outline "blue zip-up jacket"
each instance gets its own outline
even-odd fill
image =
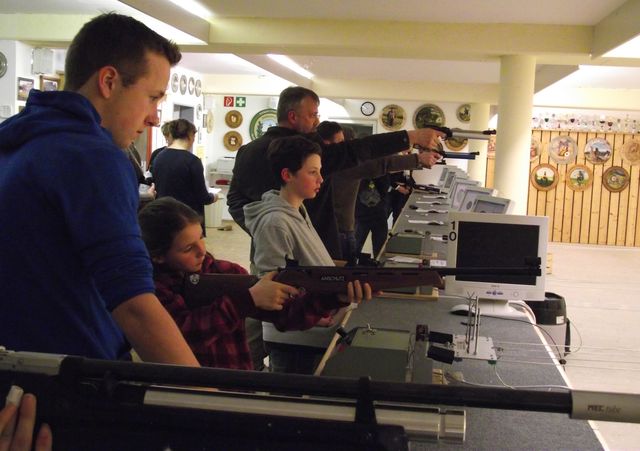
[[[0,123],[0,345],[12,350],[73,354],[96,358],[114,359],[127,355],[129,346],[110,312],[123,302],[137,295],[154,291],[151,262],[141,237],[136,217],[138,202],[137,182],[131,165],[124,153],[114,143],[109,132],[100,126],[100,116],[86,97],[70,92],[40,92],[32,89],[24,111]]]

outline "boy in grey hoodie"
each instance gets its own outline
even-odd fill
[[[299,135],[274,140],[269,147],[269,159],[273,174],[281,183],[281,191],[273,190],[264,193],[261,200],[244,205],[245,223],[253,238],[255,246],[254,263],[257,271],[261,274],[286,266],[286,258],[295,260],[302,266],[334,266],[333,261],[309,219],[303,200],[313,198],[319,192],[323,179],[321,173],[321,147],[317,144]],[[370,299],[371,291],[368,284],[360,285],[357,281],[346,296],[339,295],[346,305],[332,316],[321,321],[318,326],[306,331],[279,332],[270,323],[263,323],[264,340],[269,352],[272,371],[311,374],[331,340],[348,306],[348,298]],[[291,302],[303,302],[302,298]]]

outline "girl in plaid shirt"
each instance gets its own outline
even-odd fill
[[[293,287],[273,281],[274,272],[267,274],[244,293],[218,297],[214,295],[208,306],[191,308],[184,299],[183,290],[185,278],[194,273],[248,274],[245,269],[234,263],[216,259],[206,251],[199,215],[188,206],[170,197],[164,197],[148,204],[139,212],[139,221],[143,238],[153,262],[156,294],[176,322],[201,365],[205,366],[252,370],[253,366],[246,338],[244,319],[250,317],[271,322],[280,330],[304,330],[312,327],[321,319],[334,310],[349,304],[355,297],[362,298],[361,288],[351,289],[346,304],[341,302],[337,296],[324,297],[306,296]]]

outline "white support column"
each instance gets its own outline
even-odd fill
[[[473,160],[469,160],[468,170],[468,174],[471,179],[480,181],[483,186],[486,179],[487,153],[488,142],[479,140],[469,140],[469,151],[481,153]],[[471,119],[469,125],[470,130],[478,131],[487,129],[490,117],[490,105],[482,103],[471,104],[470,113]]]
[[[533,56],[514,55],[501,57],[500,82],[500,89],[499,98],[494,185],[499,191],[499,196],[510,198],[515,204],[513,214],[526,214],[527,200],[528,196],[531,131],[531,122],[536,60]]]

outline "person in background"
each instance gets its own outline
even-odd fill
[[[392,215],[392,222],[394,225],[401,213],[412,191],[412,187],[416,184],[413,178],[413,170],[410,169],[390,174],[389,179],[391,186],[387,198],[388,205],[387,209]]]
[[[241,147],[237,153],[227,202],[231,216],[245,231],[243,206],[251,202],[260,200],[263,193],[272,189],[279,189],[279,183],[265,168],[269,167],[267,156],[267,150],[271,141],[277,138],[298,135],[307,135],[313,140],[320,141],[315,129],[319,123],[318,114],[319,98],[315,92],[303,87],[288,87],[280,95],[277,110],[278,126],[269,128],[263,136]],[[365,160],[393,154],[408,149],[416,144],[425,149],[436,149],[439,138],[445,135],[440,132],[427,128],[416,130],[393,132],[374,135],[368,137],[322,146],[323,177],[327,178],[334,172],[354,166]],[[305,201],[305,205],[312,221],[330,255],[336,260],[342,257],[338,228],[335,217],[331,184],[325,183],[315,198]],[[437,162],[440,157],[436,152],[426,152],[431,162],[425,165],[429,167]]]
[[[247,342],[244,319],[250,317],[269,322],[278,330],[303,330],[312,327],[322,318],[343,305],[336,297],[313,296],[304,293],[291,286],[272,281],[275,272],[266,275],[250,288],[212,296],[210,304],[203,306],[191,306],[184,289],[186,278],[194,274],[246,274],[246,270],[237,264],[215,258],[206,250],[198,215],[188,206],[170,197],[163,197],[147,205],[139,214],[142,235],[154,264],[154,278],[158,297],[175,320],[200,363],[204,366],[249,370],[253,369],[252,361]]]
[[[387,174],[374,178],[368,178],[360,180],[355,207],[355,222],[356,252],[359,254],[362,250],[367,237],[371,233],[373,257],[377,258],[386,240],[388,232],[388,214],[387,198],[390,185],[389,175]]]
[[[264,193],[261,200],[244,206],[246,225],[254,239],[255,246],[254,261],[257,271],[261,274],[286,266],[286,259],[296,260],[300,266],[334,266],[333,261],[310,220],[303,201],[317,195],[323,180],[321,173],[321,149],[318,143],[313,142],[304,137],[295,135],[273,141],[269,147],[269,160],[273,176],[280,179],[280,191],[274,190]],[[317,327],[303,332],[279,332],[269,323],[263,323],[263,336],[269,352],[271,369],[276,372],[289,372],[311,374],[319,362],[322,354],[329,344],[346,311],[345,307],[329,316]],[[362,286],[357,281],[353,286],[357,299],[371,299],[371,290],[367,283]],[[346,308],[348,299],[343,296],[336,302],[342,302]],[[325,299],[333,297],[324,295]]]
[[[203,228],[206,234],[206,226],[204,220],[204,206],[217,201],[216,195],[208,191],[204,175],[204,169],[201,160],[191,152],[197,130],[194,124],[185,119],[177,119],[169,123],[169,133],[172,140],[171,145],[158,154],[154,162],[153,173],[158,198],[170,196],[186,204],[200,215]]]
[[[11,350],[67,354],[106,359],[130,358],[131,346],[144,361],[199,366],[197,361],[173,320],[155,296],[151,263],[137,224],[138,184],[124,151],[147,127],[157,125],[157,106],[165,94],[171,67],[182,58],[178,47],[133,18],[113,13],[98,16],[86,23],[72,41],[65,62],[65,91],[31,91],[24,111],[0,123],[0,296],[0,343]]]
[[[334,173],[327,182],[333,184],[333,201],[341,239],[343,259],[350,265],[356,264],[363,245],[358,246],[356,235],[356,201],[360,186],[361,179],[381,177],[388,173],[390,178],[395,176],[395,171],[402,171],[408,169],[418,169],[431,163],[430,156],[427,152],[405,155],[393,155],[365,161],[357,166]],[[353,130],[349,128],[343,128],[336,122],[325,121],[318,124],[317,132],[326,144],[340,142],[348,136],[348,139],[353,139]],[[386,237],[387,226],[374,226],[376,244],[381,247]],[[369,231],[366,230],[365,239]],[[364,229],[359,233],[365,233]]]
[[[173,140],[171,136],[170,129],[171,124],[172,120],[164,123],[161,127],[161,132],[167,144],[166,146],[162,146],[152,151],[151,155],[149,160],[148,169],[151,174],[151,179],[153,176],[153,172],[152,168],[154,161],[158,154],[171,145]]]

